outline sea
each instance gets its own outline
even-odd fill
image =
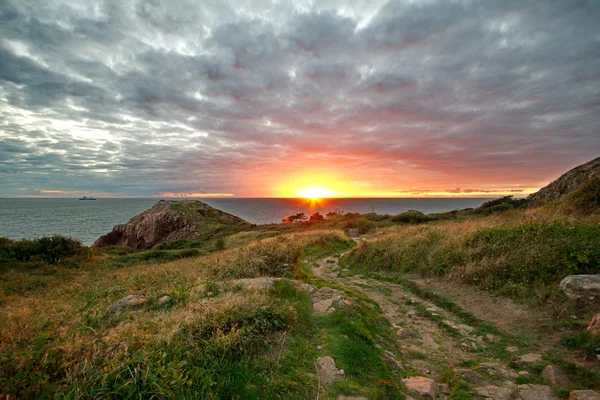
[[[86,245],[90,245],[100,236],[110,231],[115,225],[127,222],[130,218],[149,208],[160,199],[154,198],[101,198],[91,201],[82,201],[76,198],[0,198],[0,237],[7,237],[13,239],[34,238],[56,234],[68,236],[79,240]],[[237,216],[256,224],[278,223],[287,216],[303,212],[308,216],[318,211],[323,214],[332,211],[359,213],[396,214],[410,210],[417,210],[427,214],[480,206],[489,198],[346,198],[324,199],[317,201],[302,199],[270,198],[203,198],[198,199],[216,208]]]

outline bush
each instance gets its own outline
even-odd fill
[[[393,216],[390,220],[395,223],[410,224],[418,224],[430,221],[433,219],[427,215],[426,215],[419,211],[413,210],[409,210],[409,211]]]
[[[600,175],[597,175],[581,186],[581,188],[571,195],[571,200],[578,210],[584,213],[590,213],[600,209]]]
[[[89,249],[81,244],[81,242],[73,238],[56,235],[51,237],[43,237],[38,239],[30,240],[25,239],[16,241],[4,238],[0,239],[0,264],[13,263],[16,261],[23,263],[43,263],[57,265],[79,256],[81,261],[85,261],[90,259],[90,253]]]

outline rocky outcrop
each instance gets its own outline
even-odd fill
[[[566,195],[576,191],[593,178],[600,176],[600,157],[581,165],[567,172],[551,183],[537,192],[529,196],[528,199],[533,204],[541,204],[552,201],[558,200]]]
[[[600,393],[596,391],[592,390],[575,390],[570,392],[569,396],[569,400],[600,400]]]
[[[161,200],[151,208],[134,217],[127,224],[116,225],[112,231],[96,240],[91,247],[102,247],[112,245],[120,245],[138,249],[150,249],[161,243],[176,240],[197,238],[203,234],[227,225],[241,225],[249,223],[240,218],[214,208],[197,200],[167,201]]]

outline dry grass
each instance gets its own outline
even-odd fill
[[[68,370],[75,374],[84,372],[87,364],[96,358],[113,359],[124,349],[159,341],[167,341],[186,324],[202,315],[209,315],[219,308],[227,309],[243,303],[258,306],[266,304],[266,298],[258,293],[250,293],[221,300],[207,299],[191,289],[208,281],[236,278],[250,278],[262,276],[294,276],[298,259],[303,250],[348,241],[341,231],[315,230],[310,232],[279,236],[258,241],[243,247],[199,257],[183,259],[163,264],[140,264],[132,267],[120,268],[109,267],[103,264],[92,264],[81,270],[69,270],[69,281],[58,281],[55,275],[34,278],[46,279],[49,284],[23,293],[11,293],[3,296],[0,314],[0,352],[15,368],[25,367],[35,352],[40,352],[37,363],[55,353],[61,354],[62,370]],[[167,307],[150,307],[142,313],[116,317],[108,317],[105,310],[112,303],[130,294],[143,294],[151,301],[167,293],[173,298]],[[40,341],[44,343],[43,349],[35,350]],[[21,275],[21,280],[27,280],[29,276]]]

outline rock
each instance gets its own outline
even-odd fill
[[[472,370],[468,369],[456,369],[455,372],[456,375],[461,377],[471,384],[474,385],[484,385],[488,383],[484,377],[478,373]]]
[[[345,298],[340,291],[327,287],[322,287],[313,292],[312,296],[313,310],[314,313],[319,314],[331,313],[337,308],[339,308],[343,306]]]
[[[320,384],[325,388],[327,388],[336,380],[343,378],[345,374],[343,370],[338,370],[336,367],[335,362],[333,358],[329,356],[326,356],[317,358],[317,371]]]
[[[413,377],[409,378],[402,379],[403,382],[409,390],[417,392],[420,395],[428,399],[435,399],[437,396],[439,388],[437,383],[432,379],[424,377]]]
[[[337,400],[369,400],[368,398],[359,396],[351,396],[339,395],[337,398]]]
[[[269,289],[275,287],[275,281],[280,280],[280,278],[270,278],[262,277],[260,278],[245,278],[233,280],[230,282],[233,287],[238,286],[243,288],[243,289],[251,291]]]
[[[518,375],[524,376],[528,376],[531,374],[527,371],[520,371],[519,370]]]
[[[486,398],[497,400],[509,400],[512,398],[513,390],[508,388],[501,387],[495,386],[486,386],[482,387],[474,388],[473,392],[479,396]]]
[[[485,338],[486,338],[489,342],[494,343],[498,340],[498,337],[496,335],[490,334],[486,334]]]
[[[518,385],[518,394],[522,400],[560,400],[553,392],[552,388],[545,385],[531,384]]]
[[[107,308],[107,313],[110,315],[116,315],[139,308],[144,305],[147,301],[146,297],[141,295],[130,295],[113,304]]]
[[[92,247],[102,247],[112,245],[119,245],[126,246],[136,249],[150,249],[164,242],[183,239],[192,239],[200,236],[201,228],[208,226],[216,230],[226,226],[250,224],[240,218],[214,208],[206,204],[196,200],[168,201],[161,200],[151,208],[132,218],[127,223],[115,226],[112,231],[102,236],[95,241]]]
[[[416,316],[416,312],[413,310],[409,310],[411,311],[407,311],[405,315],[410,318],[414,317]]]
[[[302,290],[303,290],[309,293],[310,294],[314,293],[317,289],[315,286],[309,284],[303,283],[301,286]]]
[[[388,350],[387,351],[386,349],[385,354],[392,363],[400,370],[405,370],[404,366],[397,359],[395,354]]]
[[[560,283],[560,289],[569,297],[573,299],[582,298],[586,298],[600,296],[600,274],[595,275],[570,275],[564,278]]]
[[[544,369],[541,375],[547,382],[553,385],[561,386],[565,386],[569,384],[569,380],[563,371],[558,367],[551,365],[547,365]]]
[[[163,305],[167,303],[171,300],[171,296],[167,295],[163,295],[165,296],[161,296],[157,301],[157,302],[159,305]]]
[[[530,353],[520,357],[520,361],[523,362],[530,363],[534,363],[541,362],[542,360],[541,355],[539,354],[534,353]]]
[[[506,350],[511,353],[515,353],[518,352],[518,347],[514,346],[508,346],[507,345]]]
[[[600,157],[572,169],[562,175],[557,179],[535,193],[528,196],[528,200],[534,204],[542,204],[551,201],[558,200],[565,196],[578,190],[589,181],[597,177],[600,172]]]
[[[597,313],[591,320],[588,325],[587,330],[591,334],[595,336],[600,336],[600,313]]]
[[[569,400],[600,400],[600,393],[596,391],[592,390],[574,390],[570,392],[569,396]]]
[[[400,328],[396,333],[396,335],[403,339],[411,338],[416,337],[416,332],[408,328]]]

